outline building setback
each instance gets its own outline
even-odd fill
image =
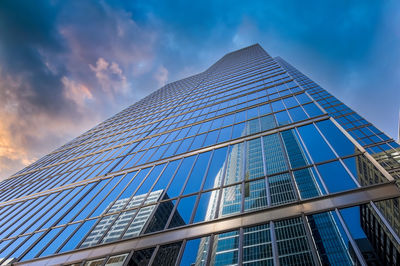
[[[320,265],[400,265],[400,240],[399,189],[396,181],[400,176],[400,149],[397,143],[281,58],[273,58],[257,44],[227,54],[202,73],[168,84],[0,183],[0,264],[29,265]]]

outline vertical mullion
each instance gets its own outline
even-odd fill
[[[347,226],[340,213],[338,209],[335,209],[335,213],[336,213],[339,220],[345,232],[346,236],[347,236],[355,254],[357,258],[359,263],[363,266],[367,266],[367,263],[366,263],[362,254],[362,253],[358,247],[351,234]]]
[[[266,170],[267,168],[265,154],[264,145],[264,141],[262,136],[261,139],[261,148],[262,154],[263,166],[264,178],[264,182],[266,187],[267,205],[267,206],[271,206],[271,198],[269,184],[267,175]]]
[[[279,257],[278,251],[277,242],[275,231],[275,226],[273,221],[271,221],[270,224],[270,230],[271,238],[272,250],[274,266],[280,266]]]

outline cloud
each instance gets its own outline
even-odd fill
[[[95,66],[89,64],[90,69],[94,72],[100,86],[105,93],[110,96],[113,96],[113,94],[120,91],[124,92],[127,88],[127,82],[126,78],[123,74],[122,71],[117,63],[113,62],[111,64],[107,62],[104,58],[100,57],[97,61]]]
[[[168,71],[165,67],[161,65],[158,69],[156,73],[154,74],[154,78],[157,80],[159,88],[165,85],[167,83],[168,79]]]
[[[0,91],[0,118],[2,122],[0,130],[0,177],[5,177],[42,156],[63,143],[128,105],[136,101],[149,90],[141,79],[141,75],[154,75],[158,65],[154,65],[154,46],[156,33],[137,25],[129,12],[109,6],[106,2],[97,3],[79,2],[52,2],[40,1],[30,4],[19,5],[18,1],[5,1],[0,7]],[[160,82],[154,78],[154,84]]]
[[[233,34],[232,42],[236,48],[234,49],[239,49],[259,42],[260,41],[259,37],[261,34],[257,24],[249,17],[248,16],[244,16],[241,22],[238,26],[234,35]]]
[[[86,101],[93,99],[93,96],[88,87],[83,84],[80,84],[66,77],[62,77],[62,81],[64,88],[64,97],[73,101],[74,102],[79,106],[83,106],[84,105]]]

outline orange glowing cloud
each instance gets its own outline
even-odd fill
[[[89,88],[83,84],[81,84],[75,81],[71,80],[66,77],[62,77],[62,82],[64,86],[64,96],[68,99],[72,100],[74,102],[79,106],[80,106],[84,105],[85,101],[93,99],[93,96]]]

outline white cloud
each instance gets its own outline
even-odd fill
[[[79,106],[84,106],[85,102],[94,98],[89,88],[83,84],[79,83],[64,76],[61,80],[64,86],[64,96],[68,99],[72,100],[74,102]]]
[[[104,92],[112,96],[117,92],[126,92],[127,86],[127,80],[122,71],[117,63],[113,62],[111,64],[104,59],[105,58],[100,57],[97,61],[95,66],[89,64],[90,69],[94,72],[99,84]]]
[[[157,80],[158,84],[159,87],[163,86],[167,83],[168,79],[168,73],[169,73],[167,69],[162,65],[161,66],[160,65],[154,75],[154,78]]]

